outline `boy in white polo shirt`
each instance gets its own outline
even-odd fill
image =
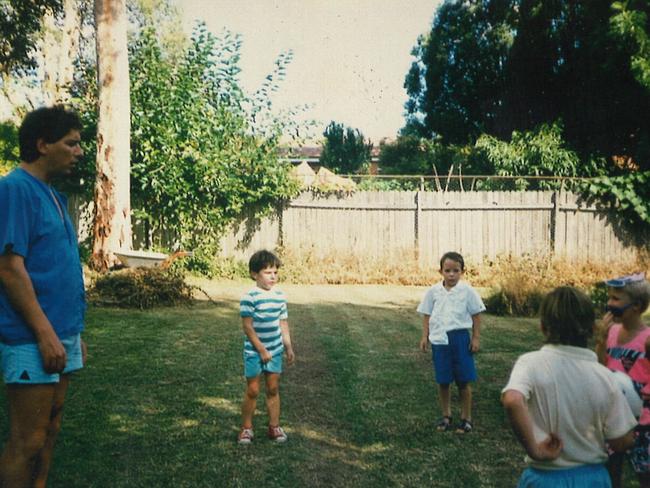
[[[441,258],[439,271],[444,280],[429,288],[417,309],[423,317],[423,329],[419,347],[425,353],[427,344],[431,343],[432,355],[436,381],[439,387],[440,402],[443,416],[437,423],[437,431],[445,431],[453,429],[451,410],[450,388],[451,382],[456,382],[459,392],[461,407],[460,422],[455,428],[456,433],[469,433],[473,429],[471,412],[472,402],[472,393],[470,383],[476,381],[477,377],[473,354],[479,350],[480,338],[480,313],[486,309],[478,293],[468,284],[461,280],[464,270],[464,258],[457,252],[447,252]]]
[[[628,404],[608,368],[598,363],[596,354],[587,348],[588,339],[592,336],[595,319],[593,305],[585,294],[573,287],[559,287],[546,296],[540,308],[541,328],[547,343],[539,350],[521,355],[514,367],[509,381],[502,393],[502,401],[516,436],[527,452],[528,467],[520,477],[519,487],[587,488],[611,487],[611,481],[605,466],[608,456],[606,440],[612,450],[622,452],[633,445],[633,430],[637,423]]]

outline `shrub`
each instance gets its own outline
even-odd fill
[[[88,291],[88,297],[90,302],[96,305],[113,306],[128,308],[148,309],[158,306],[169,306],[187,304],[191,302],[195,287],[186,283],[184,274],[178,270],[156,268],[129,268],[104,274],[94,278]]]

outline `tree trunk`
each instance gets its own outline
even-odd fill
[[[130,249],[132,244],[131,237],[130,202],[130,104],[127,35],[127,18],[125,0],[95,0],[95,9],[99,114],[97,130],[97,156],[96,163],[97,171],[95,187],[94,206],[95,211],[93,253],[91,264],[96,270],[105,271],[116,264],[115,252],[121,249]]]
[[[49,11],[44,15],[42,32],[43,37],[40,43],[43,74],[43,97],[45,105],[50,105],[62,103],[67,104],[70,100],[70,86],[73,80],[74,63],[79,54],[80,22],[78,0],[64,0],[63,7],[63,19],[57,21],[54,13]]]

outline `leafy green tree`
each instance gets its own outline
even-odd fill
[[[12,122],[0,122],[0,176],[5,174],[19,163],[18,144],[18,129]]]
[[[62,0],[0,0],[0,72],[7,73],[17,70],[22,70],[36,67],[34,52],[39,33],[43,25],[43,17],[46,12],[58,13],[63,9]]]
[[[595,172],[596,168],[581,168],[580,159],[576,153],[568,148],[562,137],[562,126],[559,122],[551,125],[543,124],[535,130],[523,132],[513,131],[510,142],[499,140],[493,136],[483,135],[476,141],[476,148],[484,153],[487,159],[492,165],[494,174],[504,176],[546,176],[551,177],[560,176],[569,177],[584,176],[588,172]],[[518,189],[545,189],[559,185],[557,181],[547,182],[521,179],[516,182]]]
[[[430,33],[419,40],[413,52],[415,60],[405,80],[408,95],[406,129],[428,138],[440,137],[443,143],[473,143],[483,132],[505,140],[514,131],[529,131],[543,123],[550,124],[559,119],[565,123],[564,137],[572,148],[584,159],[594,154],[631,156],[643,166],[650,160],[650,120],[645,114],[650,113],[650,96],[640,83],[648,30],[641,4],[647,9],[647,2],[636,1],[637,10],[612,10],[617,3],[605,0],[568,2],[533,0],[514,0],[499,2],[484,0],[462,2],[447,0],[438,9]],[[613,30],[625,33],[622,37],[611,34]]]
[[[373,146],[370,142],[366,143],[363,135],[358,129],[354,129],[332,121],[326,128],[323,134],[325,139],[320,159],[321,164],[337,173],[344,174],[351,174],[357,171],[362,165],[370,160],[370,154]]]
[[[380,142],[379,166],[383,174],[410,175],[428,175],[433,173],[432,166],[434,162],[431,151],[428,150],[428,141],[415,135],[400,136],[393,142]]]
[[[613,3],[612,6],[614,13],[610,20],[610,31],[617,38],[625,42],[629,42],[634,46],[630,61],[632,72],[639,83],[650,91],[650,36],[648,32],[648,5],[647,1],[632,1],[628,0],[623,2],[619,1]]]
[[[144,226],[149,246],[165,246],[171,243],[176,247],[196,250],[207,259],[190,261],[204,271],[226,226],[241,216],[263,212],[295,194],[299,188],[290,176],[290,166],[278,160],[276,148],[285,127],[282,120],[268,115],[269,105],[259,93],[250,98],[243,91],[238,82],[241,39],[228,33],[220,39],[210,34],[201,23],[195,30],[183,53],[168,53],[155,28],[147,25],[130,41],[131,101],[131,203],[134,219]],[[93,124],[92,69],[87,69],[84,84],[79,85],[78,99],[92,115],[86,123]],[[266,80],[269,94],[282,78],[290,56],[279,57],[277,68]]]

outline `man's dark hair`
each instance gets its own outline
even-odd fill
[[[593,305],[589,297],[581,291],[573,287],[566,286],[557,288],[544,297],[540,309],[540,317],[543,329],[547,336],[547,343],[583,347],[587,347],[588,340],[593,334],[593,329],[595,321],[595,314]]]
[[[464,260],[461,254],[460,254],[456,252],[447,252],[441,257],[440,262],[440,269],[444,268],[443,267],[444,261],[448,259],[453,261],[459,263],[461,268],[461,271],[464,271],[465,267]]]
[[[66,109],[64,106],[59,105],[51,107],[42,107],[31,112],[26,115],[19,129],[18,137],[19,141],[20,157],[22,161],[29,163],[36,161],[40,156],[37,146],[38,139],[42,139],[47,143],[52,143],[56,142],[65,136],[72,130],[82,130],[82,125],[80,119],[76,113]]]
[[[269,267],[273,267],[280,268],[282,263],[278,257],[272,252],[265,250],[261,250],[254,253],[251,257],[249,261],[249,273],[257,273],[264,269]]]

